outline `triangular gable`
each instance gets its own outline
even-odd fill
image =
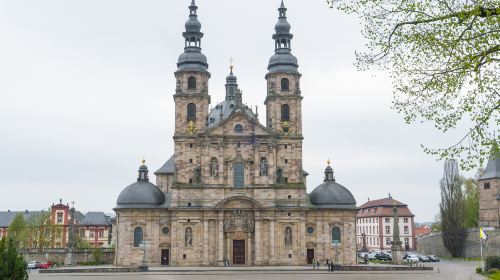
[[[261,124],[257,121],[241,111],[237,111],[227,118],[215,126],[205,131],[206,134],[216,135],[229,134],[240,135],[234,131],[233,124],[237,123],[241,123],[244,127],[244,131],[242,135],[248,135],[246,131],[246,125],[251,124],[255,126],[255,128],[252,132],[253,135],[258,136],[270,136],[274,133],[269,129]]]

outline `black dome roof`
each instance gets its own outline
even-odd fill
[[[320,208],[353,209],[357,209],[356,205],[356,201],[353,196],[351,192],[345,187],[335,182],[335,180],[333,177],[333,170],[329,165],[325,170],[325,182],[321,184],[312,191],[309,196],[310,202],[315,206]]]
[[[165,196],[163,192],[156,186],[149,181],[148,174],[148,170],[144,163],[144,159],[142,164],[139,169],[139,175],[137,181],[131,184],[121,191],[119,195],[117,200],[117,204],[116,208],[153,208],[157,207],[161,205],[165,202]]]

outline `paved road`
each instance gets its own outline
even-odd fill
[[[248,280],[252,279],[273,280],[303,280],[306,276],[308,280],[339,279],[339,280],[350,279],[382,280],[399,279],[410,280],[425,279],[468,280],[485,279],[475,273],[475,268],[481,265],[477,262],[468,262],[456,261],[432,264],[435,268],[434,271],[414,272],[334,272],[333,274],[326,271],[294,271],[286,272],[267,269],[259,272],[251,271],[210,271],[210,268],[203,268],[204,272],[195,270],[182,272],[173,272],[163,271],[143,273],[106,273],[84,274],[40,274],[35,272],[30,275],[30,279],[37,280],[89,279],[115,280],[127,280],[131,279],[152,280],[160,279],[177,280],[216,280],[237,279]]]

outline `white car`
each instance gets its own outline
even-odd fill
[[[406,262],[411,263],[419,263],[419,259],[417,255],[408,255],[406,259]]]
[[[32,269],[36,269],[40,263],[41,262],[35,261],[29,261],[27,264],[27,268]]]

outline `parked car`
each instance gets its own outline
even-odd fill
[[[438,262],[440,261],[439,258],[434,255],[430,255],[426,257],[428,258],[430,262]]]
[[[376,259],[379,260],[386,261],[390,261],[392,260],[392,256],[387,253],[383,252],[380,252],[376,253]]]
[[[42,269],[46,269],[50,268],[53,264],[49,261],[50,262],[45,262],[40,264],[38,268]]]
[[[420,262],[429,262],[429,260],[426,256],[422,255],[419,255],[417,256]]]
[[[376,260],[376,257],[377,253],[375,252],[370,252],[367,256],[369,260]]]
[[[29,261],[27,264],[27,268],[31,269],[35,269],[38,268],[38,267],[40,263],[41,262],[35,261]]]
[[[406,259],[406,262],[411,263],[419,263],[419,257],[416,255],[408,255]]]
[[[368,252],[358,252],[358,258],[364,258],[365,255],[368,255]]]

